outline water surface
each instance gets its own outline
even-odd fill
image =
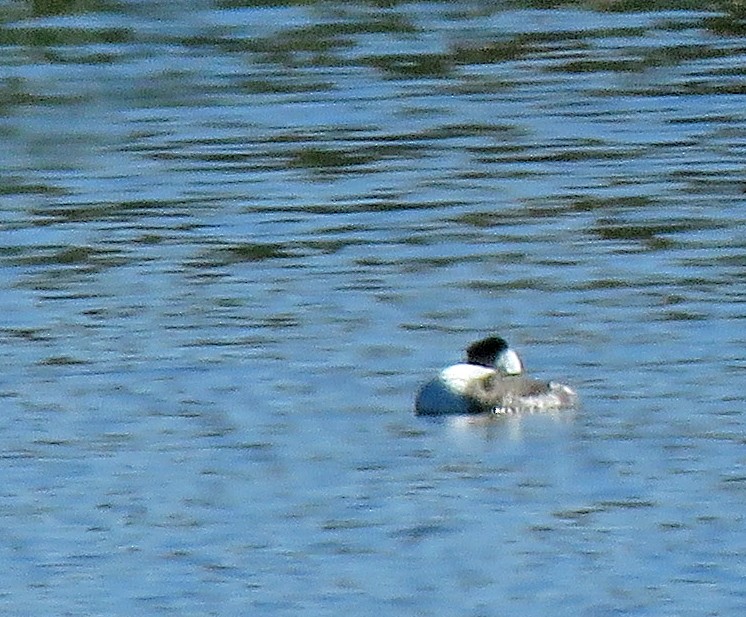
[[[605,615],[733,615],[746,607],[744,404],[746,277],[744,27],[738,16],[661,3],[642,13],[623,3],[541,9],[527,4],[444,3],[136,2],[0,2],[0,326],[3,484],[0,606],[7,615],[298,615]],[[494,331],[508,338],[534,374],[574,384],[584,401],[577,413],[498,418],[488,423],[426,421],[411,413],[416,387],[473,340]]]

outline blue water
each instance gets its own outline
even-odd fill
[[[746,606],[744,319],[746,315],[744,26],[736,14],[680,10],[670,4],[630,13],[621,2],[539,10],[520,4],[368,3],[137,2],[0,2],[0,374],[2,483],[0,491],[0,608],[4,615],[454,615],[690,616],[739,614]],[[583,398],[580,410],[556,414],[434,421],[413,415],[414,392],[441,367],[458,360],[467,343],[492,332],[507,337],[533,375],[574,385]]]

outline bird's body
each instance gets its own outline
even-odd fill
[[[464,414],[554,410],[574,406],[577,402],[577,394],[570,387],[554,382],[546,382],[525,376],[520,358],[500,337],[491,337],[477,342],[468,347],[466,361],[444,368],[436,378],[426,383],[418,392],[415,404],[416,413],[423,415]]]

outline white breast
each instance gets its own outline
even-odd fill
[[[446,414],[464,414],[471,413],[470,402],[464,395],[468,384],[471,380],[483,377],[494,372],[493,370],[485,367],[467,364],[457,364],[443,370],[438,377],[425,384],[418,393],[415,404],[417,414],[435,415]]]
[[[460,363],[449,367],[443,370],[439,376],[447,388],[457,394],[463,394],[466,390],[469,383],[494,373],[494,370],[486,367],[472,364]]]

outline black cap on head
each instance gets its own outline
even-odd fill
[[[497,356],[510,347],[503,338],[497,337],[489,337],[476,342],[470,345],[466,350],[468,363],[493,368]]]

